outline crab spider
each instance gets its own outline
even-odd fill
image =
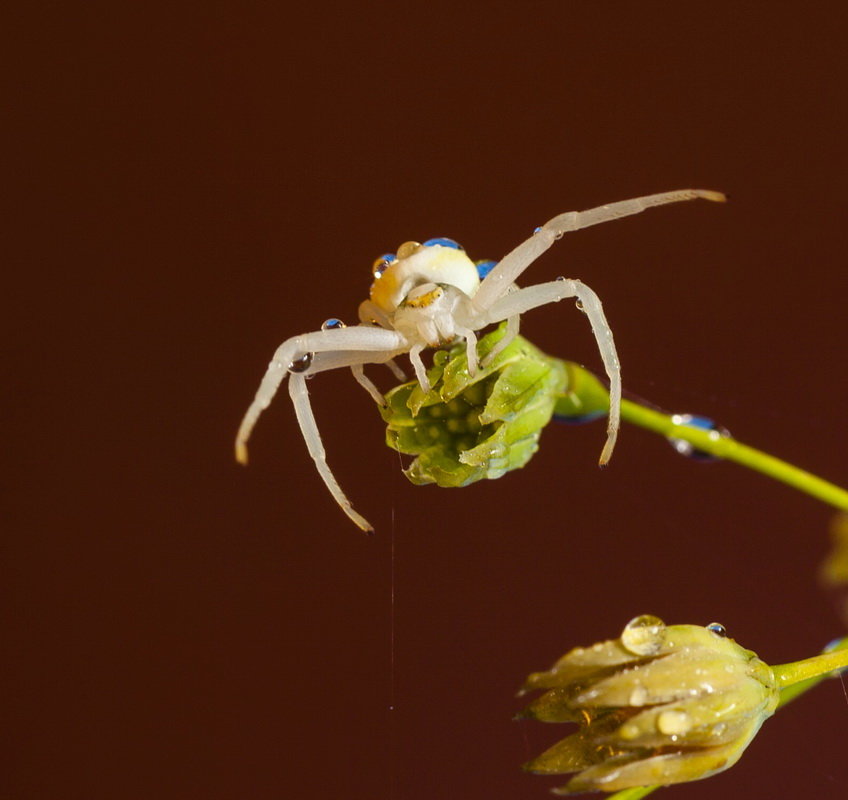
[[[278,347],[240,426],[235,443],[236,460],[247,464],[247,441],[260,414],[271,402],[284,378],[289,377],[289,390],[304,439],[318,471],[337,503],[360,528],[371,533],[374,528],[354,510],[329,468],[308,395],[306,378],[319,372],[349,366],[354,376],[379,405],[384,397],[364,373],[363,364],[386,363],[400,378],[404,376],[392,359],[407,352],[417,379],[425,392],[430,388],[421,353],[427,347],[437,348],[457,340],[465,340],[469,373],[474,374],[478,368],[476,331],[507,319],[507,334],[486,360],[490,360],[518,334],[520,315],[533,308],[573,296],[588,318],[610,383],[607,437],[598,463],[606,465],[616,442],[620,419],[621,373],[613,337],[597,294],[579,280],[561,278],[520,289],[514,284],[530,264],[566,233],[630,215],[655,206],[700,198],[720,202],[726,198],[720,192],[686,189],[627,200],[579,212],[566,212],[549,220],[496,264],[488,262],[473,263],[458,244],[448,239],[432,239],[422,244],[406,241],[395,254],[383,255],[374,262],[370,299],[359,305],[359,325],[348,327],[334,318],[324,323],[321,330],[292,337]]]

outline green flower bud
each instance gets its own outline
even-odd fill
[[[772,668],[727,637],[722,626],[666,625],[656,617],[641,615],[627,624],[619,638],[570,651],[548,671],[530,675],[522,691],[545,690],[520,716],[547,722],[577,722],[581,728],[524,766],[529,771],[540,774],[578,773],[558,792],[613,791],[639,786],[671,784],[705,778],[734,765],[764,722],[777,708],[781,690]]]
[[[608,406],[607,392],[595,377],[575,365],[548,356],[521,337],[516,337],[488,366],[479,368],[473,377],[468,374],[465,344],[458,344],[451,349],[436,352],[428,376],[432,389],[425,394],[415,380],[390,390],[381,413],[387,425],[387,444],[394,449],[417,457],[405,474],[415,484],[435,483],[444,487],[464,486],[482,479],[494,479],[525,465],[537,450],[541,431],[554,414],[579,418],[591,418],[606,413]],[[478,353],[481,364],[506,331],[503,325],[478,341]]]

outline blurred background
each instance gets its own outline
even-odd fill
[[[846,84],[845,35],[827,3],[764,12],[729,3],[585,4],[581,3],[304,5],[153,3],[31,6],[6,28],[14,44],[6,206],[9,252],[5,411],[8,473],[3,490],[11,761],[2,779],[2,798],[344,798],[534,800],[566,781],[523,774],[519,766],[570,729],[513,721],[520,682],[574,646],[616,636],[633,615],[652,612],[670,623],[723,623],[733,637],[773,664],[810,656],[845,629],[815,577],[828,548],[829,507],[732,464],[687,461],[654,434],[625,426],[609,469],[596,468],[605,426],[550,426],[529,466],[499,480],[451,490],[409,485],[372,402],[345,371],[319,376],[309,386],[331,466],[355,505],[377,528],[369,539],[332,502],[305,451],[286,392],[255,429],[247,470],[232,460],[234,432],[276,344],[333,316],[353,323],[376,257],[405,241],[449,235],[475,258],[498,258],[553,214],[690,185],[728,192],[729,204],[683,203],[564,238],[523,277],[524,285],[562,275],[583,279],[601,295],[618,344],[626,392],[667,409],[709,415],[742,440],[844,485],[848,433],[845,426]],[[719,777],[671,790],[680,798],[842,796],[848,791],[848,697],[833,680],[770,720],[737,766]],[[549,353],[602,369],[586,319],[565,302],[525,315],[521,331]],[[384,390],[394,384],[387,369],[368,372]]]

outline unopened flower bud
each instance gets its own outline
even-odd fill
[[[522,691],[545,690],[520,716],[548,722],[577,722],[581,728],[526,765],[526,770],[541,774],[577,773],[558,793],[589,791],[615,791],[635,786],[664,785],[704,778],[726,769],[737,761],[763,723],[776,710],[781,693],[773,669],[727,636],[722,626],[714,623],[706,627],[690,625],[665,626],[657,617],[641,616],[629,622],[619,638],[570,651],[548,671],[530,675]]]
[[[542,430],[552,417],[557,402],[566,394],[567,370],[564,362],[547,356],[521,337],[517,337],[484,368],[486,356],[506,332],[502,326],[478,342],[478,354],[481,364],[474,376],[469,375],[464,343],[446,351],[437,351],[428,374],[431,390],[425,394],[415,380],[388,392],[382,415],[387,424],[387,444],[395,450],[417,456],[405,474],[416,484],[434,483],[444,487],[465,486],[478,480],[496,478],[525,465],[536,451]]]

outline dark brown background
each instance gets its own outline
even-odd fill
[[[414,487],[405,481],[371,402],[346,373],[325,375],[309,384],[333,470],[378,534],[366,539],[337,510],[308,460],[285,393],[258,426],[247,471],[231,460],[232,435],[275,345],[335,314],[351,322],[367,291],[372,258],[408,239],[454,236],[476,257],[498,257],[554,213],[687,185],[725,190],[733,202],[672,207],[570,236],[534,267],[524,283],[565,275],[582,278],[601,294],[618,342],[627,390],[670,409],[708,413],[743,439],[845,484],[845,428],[846,66],[844,29],[826,4],[754,12],[719,3],[556,3],[424,5],[299,8],[222,3],[59,7],[48,5],[8,29],[22,51],[9,70],[16,102],[7,221],[22,254],[11,261],[11,358],[6,370],[8,574],[12,761],[0,795],[4,798],[541,799],[554,782],[520,773],[518,765],[562,733],[557,728],[510,722],[520,681],[573,646],[616,635],[630,616],[651,611],[671,622],[723,622],[738,640],[774,663],[809,656],[844,629],[814,579],[827,547],[827,507],[737,466],[687,462],[650,433],[626,427],[609,470],[595,468],[604,427],[551,427],[525,470],[459,491]],[[721,777],[675,790],[679,797],[839,797],[848,789],[848,705],[835,681],[770,721],[737,767]],[[528,314],[523,330],[547,351],[599,367],[587,322],[569,303]]]

